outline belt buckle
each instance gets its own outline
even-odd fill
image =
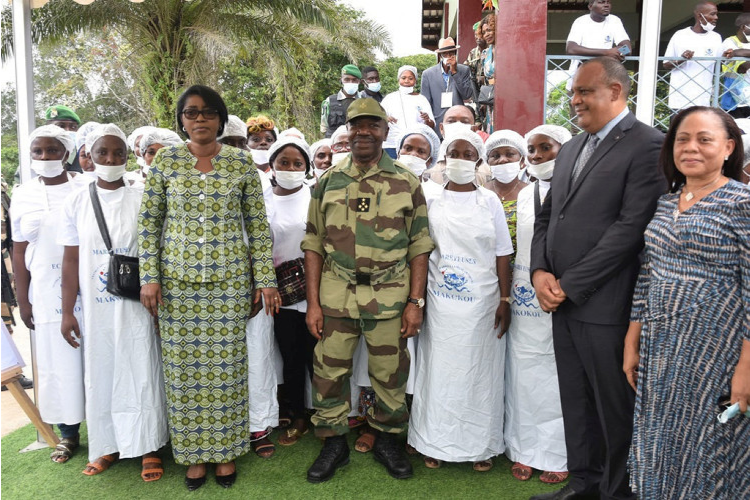
[[[371,275],[368,273],[355,273],[356,284],[359,285],[370,286],[371,280]]]

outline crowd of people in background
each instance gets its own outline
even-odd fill
[[[475,24],[477,46],[463,65],[456,62],[458,47],[452,37],[439,40],[436,64],[421,73],[409,64],[397,69],[398,90],[382,96],[378,69],[347,64],[341,70],[340,89],[321,104],[320,139],[311,143],[296,127],[280,130],[272,116],[232,116],[219,92],[197,84],[185,90],[175,106],[176,131],[144,125],[126,135],[115,123],[83,123],[68,106],[52,106],[29,138],[32,179],[14,188],[8,209],[16,298],[23,323],[35,332],[38,404],[43,421],[57,426],[62,438],[50,458],[66,463],[80,446],[80,423],[87,422],[89,457],[83,475],[102,474],[119,459],[141,458],[143,481],[158,481],[166,470],[160,450],[169,442],[175,463],[186,467],[184,483],[191,492],[205,485],[210,466],[220,487],[232,487],[238,475],[234,460],[251,451],[263,459],[296,444],[313,430],[323,447],[306,473],[309,483],[328,481],[350,460],[348,432],[355,431],[355,451],[371,454],[394,479],[412,477],[412,456],[433,470],[448,462],[470,462],[476,472],[490,471],[497,456],[507,455],[514,479],[566,485],[532,499],[744,498],[750,495],[750,196],[750,121],[744,120],[750,101],[736,101],[731,111],[682,103],[666,135],[636,120],[626,105],[631,81],[621,61],[631,45],[608,0],[590,0],[590,14],[574,22],[567,51],[592,58],[577,62],[569,87],[578,132],[542,123],[530,130],[493,130],[493,105],[477,103],[494,83],[494,14]],[[715,5],[703,1],[695,7],[696,25],[676,34],[668,49],[686,60],[673,63],[673,87],[703,50],[690,40],[714,41]],[[741,14],[736,33],[711,53],[746,57],[750,15]],[[127,273],[136,268],[140,289],[132,297],[113,287],[114,273]],[[749,63],[737,63],[730,70],[743,80]],[[117,256],[136,262],[112,267]],[[138,169],[126,171],[130,152]]]

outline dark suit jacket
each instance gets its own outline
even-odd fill
[[[587,137],[585,133],[579,134],[561,148],[557,157],[550,191],[536,220],[531,251],[531,272],[537,269],[547,270],[556,276],[568,298],[560,308],[579,321],[600,324],[624,324],[628,322],[633,289],[640,265],[639,254],[643,246],[643,233],[654,213],[658,197],[666,192],[666,183],[657,164],[663,137],[662,133],[636,120],[633,114],[629,112],[600,143],[575,182],[571,181],[571,173]]]
[[[426,97],[431,106],[435,120],[435,128],[439,135],[439,124],[442,123],[443,116],[448,108],[441,108],[441,94],[446,91],[446,86],[442,74],[441,62],[423,71],[421,80],[420,93]],[[453,98],[452,105],[463,104],[465,100],[474,99],[474,87],[471,78],[471,71],[469,67],[462,64],[457,64],[457,74],[450,77],[448,85],[448,90],[453,92]]]

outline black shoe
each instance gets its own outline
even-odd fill
[[[375,460],[383,464],[390,475],[397,479],[404,479],[412,477],[413,473],[412,466],[405,453],[403,446],[400,446],[394,434],[383,432],[379,432],[373,447],[373,455]]]
[[[29,389],[33,388],[34,384],[33,385],[33,380],[28,378],[27,377],[22,375],[19,380],[20,383],[23,389]]]
[[[194,491],[198,489],[205,484],[206,480],[206,475],[196,478],[185,477],[185,483],[189,491]]]
[[[226,488],[230,488],[235,482],[237,475],[236,469],[234,472],[228,475],[222,476],[216,475],[216,481],[221,487]]]
[[[580,500],[599,499],[599,494],[584,494],[576,492],[569,484],[558,490],[559,491],[531,496],[529,500]]]
[[[336,469],[349,463],[349,448],[345,435],[326,438],[323,447],[315,461],[307,472],[307,480],[312,483],[318,483],[326,481],[333,477]]]

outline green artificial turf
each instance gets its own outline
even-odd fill
[[[362,454],[353,450],[354,433],[350,433],[351,462],[337,471],[332,481],[315,485],[306,482],[306,471],[319,452],[320,442],[310,434],[291,447],[276,446],[277,452],[269,459],[261,459],[252,452],[237,460],[238,478],[233,487],[227,490],[221,488],[213,481],[213,471],[209,469],[209,481],[196,492],[188,492],[183,482],[186,467],[175,465],[168,446],[159,451],[165,466],[165,474],[160,481],[145,483],[140,477],[140,459],[126,459],[119,461],[101,475],[89,477],[80,474],[87,462],[86,429],[82,426],[82,445],[66,464],[55,464],[49,459],[50,449],[17,453],[36,439],[35,429],[29,425],[2,438],[1,495],[6,500],[35,499],[95,500],[108,499],[157,499],[161,500],[194,499],[246,499],[251,498],[274,499],[399,499],[403,498],[438,499],[525,499],[534,494],[553,491],[561,487],[545,485],[538,480],[538,470],[529,481],[521,482],[511,476],[509,460],[502,456],[495,459],[495,466],[491,471],[483,473],[472,471],[472,463],[446,463],[438,470],[426,469],[420,457],[411,457],[415,476],[407,480],[397,480],[388,476],[383,466],[373,460],[372,453]],[[276,432],[271,438],[276,443]]]

